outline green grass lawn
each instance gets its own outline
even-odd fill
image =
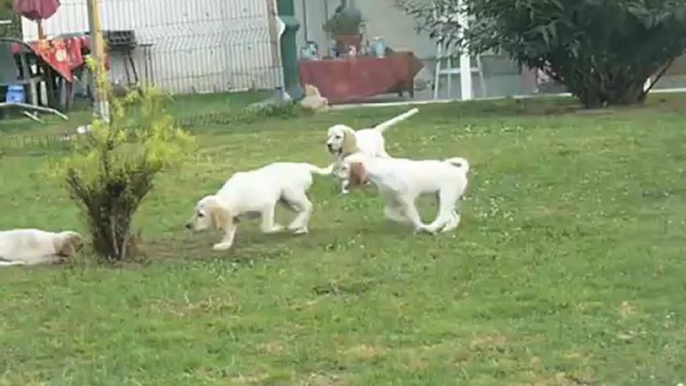
[[[0,385],[376,385],[675,385],[686,380],[686,117],[683,96],[670,96],[666,101],[653,98],[649,107],[596,113],[575,112],[568,100],[450,104],[420,107],[420,114],[387,132],[387,144],[390,154],[418,158],[467,157],[473,167],[462,224],[453,234],[412,236],[413,230],[384,221],[382,200],[371,192],[357,191],[346,197],[339,196],[332,178],[317,178],[311,192],[315,208],[308,236],[260,235],[255,221],[241,224],[233,250],[223,253],[210,251],[217,234],[191,234],[182,228],[198,198],[214,192],[232,173],[278,160],[307,161],[326,166],[331,161],[323,146],[327,126],[341,121],[362,128],[403,111],[404,107],[337,111],[304,118],[193,128],[203,149],[195,162],[182,171],[164,174],[139,214],[136,225],[144,237],[147,262],[108,268],[85,260],[68,266],[0,269]],[[30,226],[51,229],[72,228],[86,232],[64,190],[43,175],[47,161],[60,156],[58,148],[7,152],[0,160],[1,229]],[[430,199],[422,203],[425,221],[436,215]]]

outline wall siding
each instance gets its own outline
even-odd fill
[[[275,81],[271,55],[266,0],[101,0],[102,28],[108,30],[134,30],[140,43],[154,44],[150,49],[154,71],[154,84],[164,90],[173,93],[201,93],[235,91],[250,89],[270,89],[274,87]],[[62,0],[62,5],[56,14],[44,23],[44,29],[48,37],[66,33],[88,32],[86,0]],[[113,57],[111,77],[124,82],[123,58]],[[23,18],[22,25],[25,40],[29,41],[37,38],[36,24]],[[137,48],[134,57],[140,78],[144,75],[144,63],[142,50]]]

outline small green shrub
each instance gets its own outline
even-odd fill
[[[155,176],[165,168],[179,167],[192,151],[196,143],[191,136],[174,125],[172,117],[164,111],[169,98],[153,89],[130,93],[123,98],[114,98],[106,82],[99,82],[109,96],[111,112],[110,122],[94,118],[90,131],[77,137],[71,154],[60,167],[60,175],[64,178],[71,198],[79,207],[88,226],[92,239],[94,252],[108,261],[120,261],[130,256],[135,249],[135,240],[131,233],[131,222],[141,203],[154,187]]]

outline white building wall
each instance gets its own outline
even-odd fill
[[[139,43],[152,43],[151,52],[154,84],[166,91],[176,93],[202,93],[274,88],[275,80],[271,55],[266,0],[101,0],[102,28],[106,30],[134,30]],[[62,5],[55,15],[44,22],[44,29],[48,37],[68,33],[88,32],[86,0],[62,0]],[[34,22],[22,19],[22,27],[25,41],[37,39],[37,28]],[[125,81],[122,58],[112,57],[112,78]],[[138,49],[133,53],[139,76],[143,82],[144,64],[142,50]]]
[[[397,51],[412,51],[419,58],[430,58],[436,56],[436,44],[429,39],[428,34],[424,33],[418,34],[415,29],[415,20],[404,13],[404,11],[396,7],[394,0],[357,0],[353,3],[361,11],[365,21],[365,28],[367,35],[370,39],[377,36],[382,37],[385,43]]]
[[[365,38],[370,40],[377,36],[382,37],[388,46],[397,51],[412,51],[420,59],[434,58],[436,54],[436,44],[431,41],[426,33],[418,34],[415,30],[415,20],[409,17],[400,9],[396,7],[394,0],[353,0],[352,4],[361,11],[364,21],[364,32]],[[336,7],[340,4],[340,0],[296,0],[296,14],[302,25],[298,33],[298,43],[301,47],[307,39],[314,41],[318,44],[322,55],[328,54],[327,50],[332,45],[322,27],[328,18],[332,16]]]
[[[316,42],[318,45],[322,54],[326,54],[329,47],[329,43],[326,34],[323,29],[322,26],[333,12],[340,0],[294,0],[296,8],[296,16],[300,22],[301,26],[297,34],[297,39],[298,47],[302,47],[308,40]]]

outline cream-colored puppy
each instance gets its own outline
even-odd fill
[[[15,230],[0,231],[0,266],[21,265],[33,265],[47,263],[55,263],[66,257],[73,257],[83,246],[83,239],[81,235],[72,231],[66,231],[57,233],[34,229],[13,229]]]
[[[301,107],[315,111],[320,111],[328,109],[328,99],[321,96],[319,90],[315,86],[308,84],[304,84],[305,97],[299,102]]]
[[[328,150],[336,159],[340,167],[341,161],[347,156],[354,153],[361,153],[367,156],[373,157],[390,158],[385,148],[384,132],[389,128],[413,116],[419,111],[416,107],[406,112],[384,122],[372,128],[368,128],[355,131],[350,127],[342,124],[334,125],[328,129],[328,136],[326,145]],[[347,193],[348,181],[339,177],[341,188],[343,194]]]
[[[463,158],[453,158],[445,160],[416,160],[396,158],[386,158],[370,157],[360,153],[356,153],[344,158],[343,171],[348,173],[352,185],[360,185],[370,182],[377,186],[379,193],[386,199],[385,216],[392,221],[414,224],[415,232],[423,232],[435,233],[439,231],[447,232],[458,227],[461,217],[457,209],[459,200],[463,197],[468,183],[469,162]],[[416,199],[423,194],[435,194],[439,201],[439,210],[436,219],[429,225],[423,224],[415,204]]]
[[[281,231],[284,227],[275,223],[274,215],[277,202],[282,202],[298,214],[287,228],[294,234],[308,234],[308,225],[312,210],[312,204],[306,194],[313,182],[312,174],[329,175],[333,172],[333,164],[325,169],[306,163],[277,162],[252,171],[235,173],[215,195],[206,196],[198,202],[191,220],[185,225],[189,230],[200,231],[215,228],[225,232],[222,240],[213,246],[213,250],[227,250],[232,246],[236,230],[236,225],[241,218],[261,217],[261,230],[265,233],[273,233]]]

